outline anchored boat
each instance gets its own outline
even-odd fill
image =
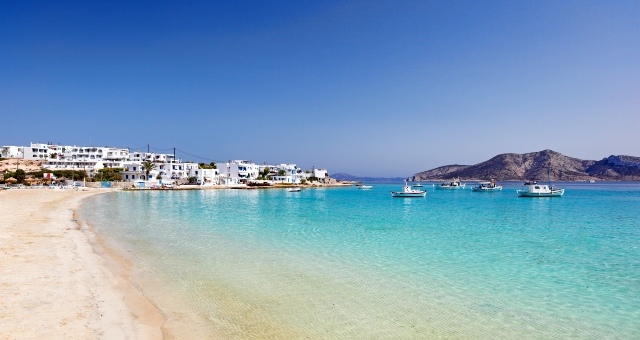
[[[561,197],[564,193],[564,189],[556,188],[549,185],[543,185],[539,184],[535,181],[530,181],[524,183],[522,190],[517,190],[518,196],[521,197]]]
[[[440,190],[453,190],[464,189],[466,185],[467,184],[461,183],[461,182],[459,178],[455,178],[450,182],[444,182],[439,185],[433,185],[435,189]]]
[[[393,197],[425,197],[426,195],[426,191],[424,190],[415,190],[410,188],[405,179],[405,184],[402,191],[391,191],[392,198]]]
[[[480,182],[475,186],[471,189],[475,192],[490,192],[501,191],[503,187],[500,185],[496,184],[495,180],[492,179],[491,181],[486,181]]]
[[[518,196],[521,197],[561,197],[564,193],[564,189],[559,188],[551,186],[550,175],[550,165],[548,168],[548,185],[539,184],[535,181],[529,181],[525,182],[521,190],[517,190]]]

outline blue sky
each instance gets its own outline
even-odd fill
[[[27,145],[31,142],[146,148],[147,143],[157,151],[177,149],[211,160],[247,159],[259,163],[296,163],[304,168],[325,167],[332,173],[343,172],[364,176],[405,176],[446,164],[474,164],[504,152],[523,153],[551,149],[582,159],[600,159],[611,154],[640,155],[640,2],[636,1],[364,1],[228,1],[136,2],[132,1],[0,2],[0,145]],[[186,160],[203,161],[192,156],[177,153]]]

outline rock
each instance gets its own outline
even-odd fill
[[[543,151],[523,154],[508,153],[498,155],[486,161],[473,165],[449,165],[418,173],[413,176],[412,180],[444,180],[456,177],[469,180],[493,179],[500,180],[546,180],[549,166],[551,180],[560,181],[587,181],[593,179],[615,181],[633,181],[640,180],[640,157],[626,156],[610,156],[600,161],[583,160],[566,156],[558,152],[550,150]]]

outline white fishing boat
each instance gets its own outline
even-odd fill
[[[525,182],[521,190],[517,190],[518,196],[521,197],[559,197],[563,196],[565,190],[560,188],[552,187],[550,179],[550,166],[548,169],[548,184],[538,184],[537,181],[529,181]]]
[[[393,197],[425,197],[426,195],[426,191],[421,190],[417,190],[411,189],[411,188],[407,183],[405,180],[405,184],[402,191],[391,191],[392,198]]]
[[[522,190],[517,190],[519,197],[561,197],[564,193],[564,189],[556,188],[549,185],[544,184],[539,184],[535,181],[530,181],[524,183]]]
[[[472,189],[473,191],[478,192],[491,192],[500,191],[504,188],[500,185],[496,184],[495,180],[490,180],[492,181],[484,181],[480,182],[475,186]]]
[[[461,182],[459,178],[455,178],[450,182],[444,182],[439,185],[433,185],[435,189],[440,190],[453,190],[464,189],[466,185],[465,183],[461,183]]]

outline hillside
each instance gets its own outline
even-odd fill
[[[558,181],[586,181],[592,179],[610,181],[633,181],[640,180],[640,157],[626,156],[610,156],[599,161],[589,160],[583,160],[566,156],[558,152],[550,150],[543,151],[523,154],[508,153],[498,155],[486,161],[473,165],[452,165],[440,167],[430,170],[417,173],[410,179],[415,180],[443,180],[458,177],[464,180],[492,179],[501,180],[524,180],[528,179],[547,180],[547,168],[550,164],[551,172],[551,179]]]
[[[30,172],[37,171],[41,170],[41,167],[44,162],[42,161],[26,160],[22,159],[4,159],[0,161],[0,173],[4,173],[6,171],[14,171],[18,169],[26,170],[26,172]]]

